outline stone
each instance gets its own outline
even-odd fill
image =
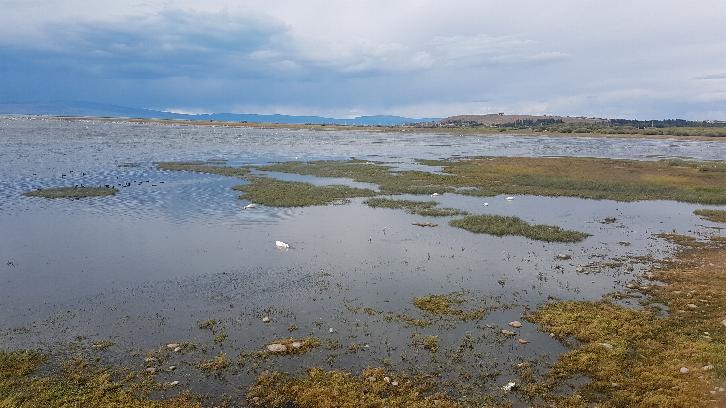
[[[686,367],[681,367],[679,371],[682,374],[687,374],[689,371],[690,370]]]
[[[567,260],[571,259],[571,255],[567,254],[560,253],[555,257],[560,260]]]
[[[265,316],[262,318],[262,322],[265,323],[270,323],[271,321],[270,317],[269,316]]]
[[[178,353],[182,351],[182,348],[178,346],[178,348],[177,346],[174,350],[174,352],[177,352]]]
[[[391,384],[393,386],[397,386],[399,385],[398,381],[392,381]]]
[[[702,367],[702,370],[705,371],[709,371],[714,369],[714,366],[709,364],[710,365],[706,365]]]
[[[168,384],[171,386],[175,386],[179,384],[179,381],[173,381]]]
[[[514,382],[508,382],[508,383],[501,387],[503,391],[508,392],[512,390],[512,389],[516,387],[516,383]]]
[[[295,341],[291,343],[291,347],[294,349],[298,349],[302,348],[303,344],[303,342],[299,341]]]
[[[529,342],[529,341],[525,339],[519,338],[517,341],[521,344],[528,344]]]
[[[512,336],[516,335],[516,333],[512,331],[506,329],[502,329],[504,330],[501,330],[501,333],[508,336]]]
[[[176,366],[172,365],[173,366],[169,366],[168,369],[170,371],[174,371],[176,368]]]
[[[614,346],[609,343],[597,343],[601,346],[607,349],[608,350],[613,350]]]
[[[157,374],[155,373],[159,370],[155,367],[149,367],[148,369],[147,367],[145,371],[149,374]]]
[[[273,343],[266,346],[267,350],[272,353],[283,353],[287,351],[287,347],[285,345],[278,343]]]
[[[386,376],[383,378],[384,382],[389,383],[391,382],[390,377]]]
[[[513,321],[509,323],[510,326],[516,328],[520,328],[522,327],[522,323],[518,321]]]
[[[167,348],[171,349],[175,349],[179,347],[180,345],[177,343],[169,343],[171,344],[167,344]]]

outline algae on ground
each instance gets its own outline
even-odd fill
[[[708,221],[722,223],[726,223],[726,210],[702,209],[694,210],[694,214]]]
[[[263,373],[247,393],[247,401],[254,407],[279,408],[293,406],[299,408],[327,408],[331,407],[344,408],[372,407],[455,408],[462,407],[459,403],[447,395],[435,392],[433,384],[422,379],[412,378],[388,372],[381,368],[370,368],[365,370],[358,376],[338,370],[325,371],[319,368],[312,368],[302,377],[293,377],[279,372]]]
[[[544,398],[554,405],[567,403],[571,406],[590,406],[595,403],[602,407],[714,407],[726,404],[726,394],[717,390],[726,385],[726,272],[726,239],[714,238],[705,244],[686,239],[678,239],[682,247],[676,258],[651,271],[652,278],[665,284],[644,286],[640,289],[650,295],[652,303],[666,305],[670,313],[661,316],[655,308],[633,309],[605,301],[594,302],[580,301],[550,302],[527,317],[542,328],[575,348],[561,357],[554,365],[545,383],[522,388],[540,398]],[[574,388],[574,394],[563,396],[550,392],[566,381],[585,375],[590,381]],[[576,344],[570,343],[569,338],[577,340]]]
[[[463,218],[450,221],[450,225],[454,227],[461,228],[474,233],[481,233],[499,236],[523,236],[535,240],[550,242],[578,242],[583,240],[590,235],[582,232],[566,230],[556,226],[544,225],[539,224],[535,225],[529,224],[517,217],[510,217],[494,215],[470,215]]]
[[[396,199],[382,198],[378,197],[368,199],[363,203],[369,206],[375,208],[405,209],[408,213],[417,215],[426,216],[439,217],[463,215],[469,214],[465,211],[453,208],[435,208],[439,204],[434,201],[394,200]]]
[[[340,185],[317,186],[310,183],[285,181],[262,177],[255,177],[250,179],[249,184],[235,186],[234,189],[243,192],[241,198],[260,204],[272,207],[296,207],[322,205],[327,205],[357,197],[369,197],[377,194],[373,190],[363,189]]]
[[[97,187],[73,186],[75,187],[60,187],[39,189],[24,193],[25,196],[32,197],[39,197],[51,199],[56,199],[65,198],[76,199],[90,197],[110,196],[115,194],[119,191],[114,187],[103,186]]]
[[[219,354],[210,360],[201,362],[198,364],[198,368],[204,372],[208,374],[220,375],[221,373],[229,367],[230,363],[225,353],[221,351]]]

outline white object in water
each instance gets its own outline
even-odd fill
[[[508,201],[510,201],[514,200],[514,197],[513,196],[510,196],[506,197],[507,202]]]
[[[482,205],[487,206],[489,206],[489,204],[490,203],[486,202]]]
[[[245,210],[250,209],[256,208],[256,204],[252,203],[248,204],[244,207]]]
[[[516,385],[516,383],[514,382],[509,382],[500,388],[506,392],[507,392],[511,391]]]
[[[436,197],[440,195],[441,194],[434,192],[436,193],[431,194],[431,197]]]
[[[276,247],[279,249],[289,249],[290,245],[284,242],[279,240],[275,242]]]

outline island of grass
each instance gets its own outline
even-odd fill
[[[161,162],[156,164],[157,168],[161,170],[176,171],[185,171],[219,175],[231,177],[237,177],[242,178],[249,174],[250,170],[246,168],[242,167],[220,166],[209,162],[197,161],[190,162]]]
[[[701,209],[694,211],[694,214],[708,221],[722,223],[726,223],[726,210]]]
[[[310,183],[285,181],[262,177],[249,178],[249,184],[235,186],[234,189],[242,192],[241,197],[252,202],[272,207],[298,207],[322,205],[326,205],[343,202],[351,198],[360,197],[367,197],[376,195],[375,191],[340,185],[317,186]]]
[[[423,164],[443,167],[443,174],[421,171],[394,171],[392,166],[358,160],[337,161],[289,162],[260,166],[262,170],[283,172],[324,177],[346,177],[356,181],[377,184],[383,194],[427,194],[457,191],[461,194],[480,196],[511,194],[550,196],[565,196],[596,199],[610,199],[620,201],[655,200],[670,200],[709,204],[726,204],[726,162],[702,162],[679,160],[646,161],[567,157],[547,158],[517,157],[482,157],[478,158],[438,161],[419,161]]]
[[[449,316],[457,318],[463,321],[472,320],[478,320],[484,317],[488,310],[483,308],[472,310],[464,310],[455,306],[459,306],[465,303],[461,292],[456,292],[444,295],[428,295],[414,298],[412,302],[417,308],[429,314],[439,316]]]
[[[77,199],[89,197],[93,197],[110,196],[115,195],[118,191],[115,187],[105,186],[95,187],[76,186],[72,187],[62,187],[39,189],[24,193],[25,196],[32,197],[39,197],[51,199],[59,199],[63,198],[70,199]]]
[[[550,242],[564,242],[569,243],[582,241],[590,235],[586,233],[563,229],[559,227],[539,224],[535,225],[530,224],[517,217],[510,217],[494,215],[470,215],[463,218],[450,221],[450,225],[454,227],[461,228],[474,233],[481,233],[498,236],[521,236],[535,240]]]
[[[384,198],[372,198],[365,201],[364,203],[369,206],[375,208],[404,209],[411,214],[425,216],[440,217],[462,215],[466,215],[468,212],[453,208],[436,208],[438,202],[432,201],[399,200]]]

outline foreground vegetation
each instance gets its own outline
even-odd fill
[[[391,166],[358,160],[340,161],[290,162],[261,166],[266,170],[324,177],[346,177],[356,181],[377,184],[383,194],[430,194],[456,191],[461,194],[481,196],[492,196],[502,194],[522,194],[548,196],[563,196],[624,201],[649,200],[668,200],[712,204],[726,204],[726,162],[695,162],[679,160],[646,161],[561,157],[555,158],[495,157],[445,161],[420,161],[424,164],[443,167],[444,174],[421,171],[393,171]]]
[[[36,373],[46,360],[46,356],[32,351],[22,350],[10,352],[0,351],[0,406],[18,408],[53,407],[105,407],[128,408],[200,408],[201,404],[190,396],[185,394],[167,400],[149,399],[149,393],[158,387],[130,374],[126,375],[92,367],[79,360],[68,363],[60,373],[49,375],[41,375]]]
[[[238,177],[242,178],[250,173],[249,169],[242,167],[236,167],[215,165],[208,162],[196,161],[192,162],[163,162],[157,163],[157,168],[161,170],[178,171],[186,171],[210,174],[214,174],[232,177]]]
[[[553,302],[532,313],[530,318],[544,330],[572,345],[575,349],[562,356],[552,369],[546,383],[529,386],[528,391],[536,394],[559,387],[567,380],[585,376],[591,381],[574,387],[574,394],[566,397],[547,396],[556,405],[585,407],[595,403],[602,407],[691,407],[724,406],[726,395],[722,388],[726,383],[726,255],[726,239],[715,238],[706,243],[699,243],[692,239],[676,236],[678,242],[685,245],[675,260],[666,263],[663,268],[651,271],[652,278],[665,284],[645,286],[640,289],[651,295],[652,304],[664,304],[670,312],[662,316],[657,308],[632,309],[606,301],[592,302],[579,301]],[[568,339],[578,340],[573,345]]]
[[[450,225],[455,227],[464,229],[471,232],[488,234],[498,236],[521,236],[536,240],[548,242],[578,242],[583,240],[590,235],[588,234],[576,231],[566,230],[556,226],[544,225],[532,225],[516,217],[508,217],[493,215],[470,215],[463,218],[450,221]]]
[[[24,193],[24,195],[30,197],[39,197],[51,199],[58,199],[62,198],[75,199],[90,197],[110,196],[115,194],[119,191],[114,187],[108,187],[104,186],[100,187],[86,187],[81,186],[77,187],[64,187],[40,189]]]

